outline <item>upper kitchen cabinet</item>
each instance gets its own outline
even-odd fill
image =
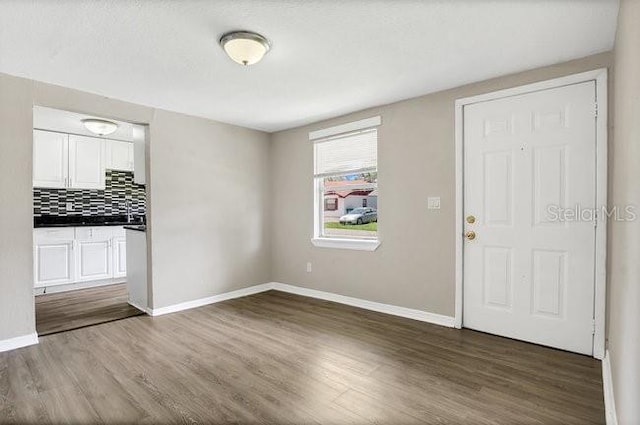
[[[42,188],[79,189],[105,189],[104,144],[102,139],[38,130],[34,130],[33,136],[34,142],[34,151],[33,186]]]
[[[45,188],[66,188],[68,183],[68,134],[38,130],[34,130],[33,135],[33,186]]]
[[[69,135],[69,188],[86,189],[105,189],[104,145],[103,140],[97,138]]]
[[[134,171],[134,144],[130,142],[126,142],[113,140],[106,140],[106,168],[109,169],[125,171]]]

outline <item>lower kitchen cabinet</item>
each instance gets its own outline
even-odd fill
[[[73,283],[75,279],[75,252],[74,248],[75,242],[74,229],[37,229],[34,234],[34,262],[35,268],[34,272],[35,286],[39,287],[64,284]]]
[[[104,280],[126,276],[126,241],[123,227],[83,227],[56,229],[50,228],[39,228],[34,230],[34,272],[35,280],[34,284],[35,288],[81,282]]]
[[[76,228],[77,264],[77,281],[84,281],[108,279],[112,277],[112,253],[111,249],[112,237],[111,229],[107,227],[85,227],[81,228]]]
[[[125,277],[127,273],[126,264],[127,264],[126,257],[126,238],[124,229],[119,227],[116,232],[115,228],[114,233],[112,241],[113,255],[113,278]]]

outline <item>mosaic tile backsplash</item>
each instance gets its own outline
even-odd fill
[[[100,216],[127,215],[127,206],[130,202],[132,215],[146,215],[146,194],[144,185],[138,185],[133,182],[133,172],[106,170],[105,190],[66,189],[33,188],[34,206],[34,216],[39,217],[44,215],[63,216]],[[66,202],[72,202],[74,211],[66,211]]]

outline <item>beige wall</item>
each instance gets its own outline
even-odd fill
[[[610,224],[609,269],[609,351],[617,413],[620,424],[640,424],[640,220],[628,223],[614,222]],[[640,207],[640,192],[639,188],[640,174],[640,25],[640,2],[633,0],[623,0],[620,6],[614,56],[614,96],[613,113],[614,141],[610,154],[612,160],[610,201],[612,205],[622,205],[633,204]]]
[[[158,308],[270,281],[268,218],[269,134],[164,111],[157,111],[152,122],[150,156],[152,253],[153,269],[153,307]]]
[[[267,194],[269,134],[207,120],[149,108],[78,91],[0,74],[0,340],[35,332],[32,261],[32,105],[52,107],[126,121],[150,124],[151,136],[149,149],[150,229],[153,240],[152,247],[153,307],[157,308],[265,282],[270,280],[269,253],[268,211],[265,206]]]
[[[35,321],[32,284],[33,280],[32,263],[32,193],[31,189],[32,151],[31,133],[32,129],[32,86],[29,81],[0,74],[0,340],[26,335],[35,332]]]
[[[273,280],[369,300],[450,316],[454,315],[455,221],[454,103],[455,99],[608,66],[611,62],[611,53],[604,53],[579,60],[491,80],[359,112],[323,122],[277,133],[272,136],[271,162],[272,166],[271,202],[272,208],[272,260]],[[313,247],[310,242],[313,224],[312,162],[313,151],[307,135],[311,131],[376,115],[382,115],[382,125],[378,128],[379,194],[379,234],[383,244],[374,252],[339,250]],[[442,208],[437,212],[426,208],[427,196],[440,196]],[[312,262],[313,273],[305,273],[306,261]]]

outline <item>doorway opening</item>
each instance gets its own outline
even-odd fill
[[[37,333],[41,336],[140,315],[147,313],[147,289],[146,274],[130,273],[147,267],[146,245],[131,247],[131,240],[142,238],[146,240],[146,223],[147,213],[145,147],[148,131],[146,126],[85,114],[37,106],[33,107],[33,240],[34,287]]]

